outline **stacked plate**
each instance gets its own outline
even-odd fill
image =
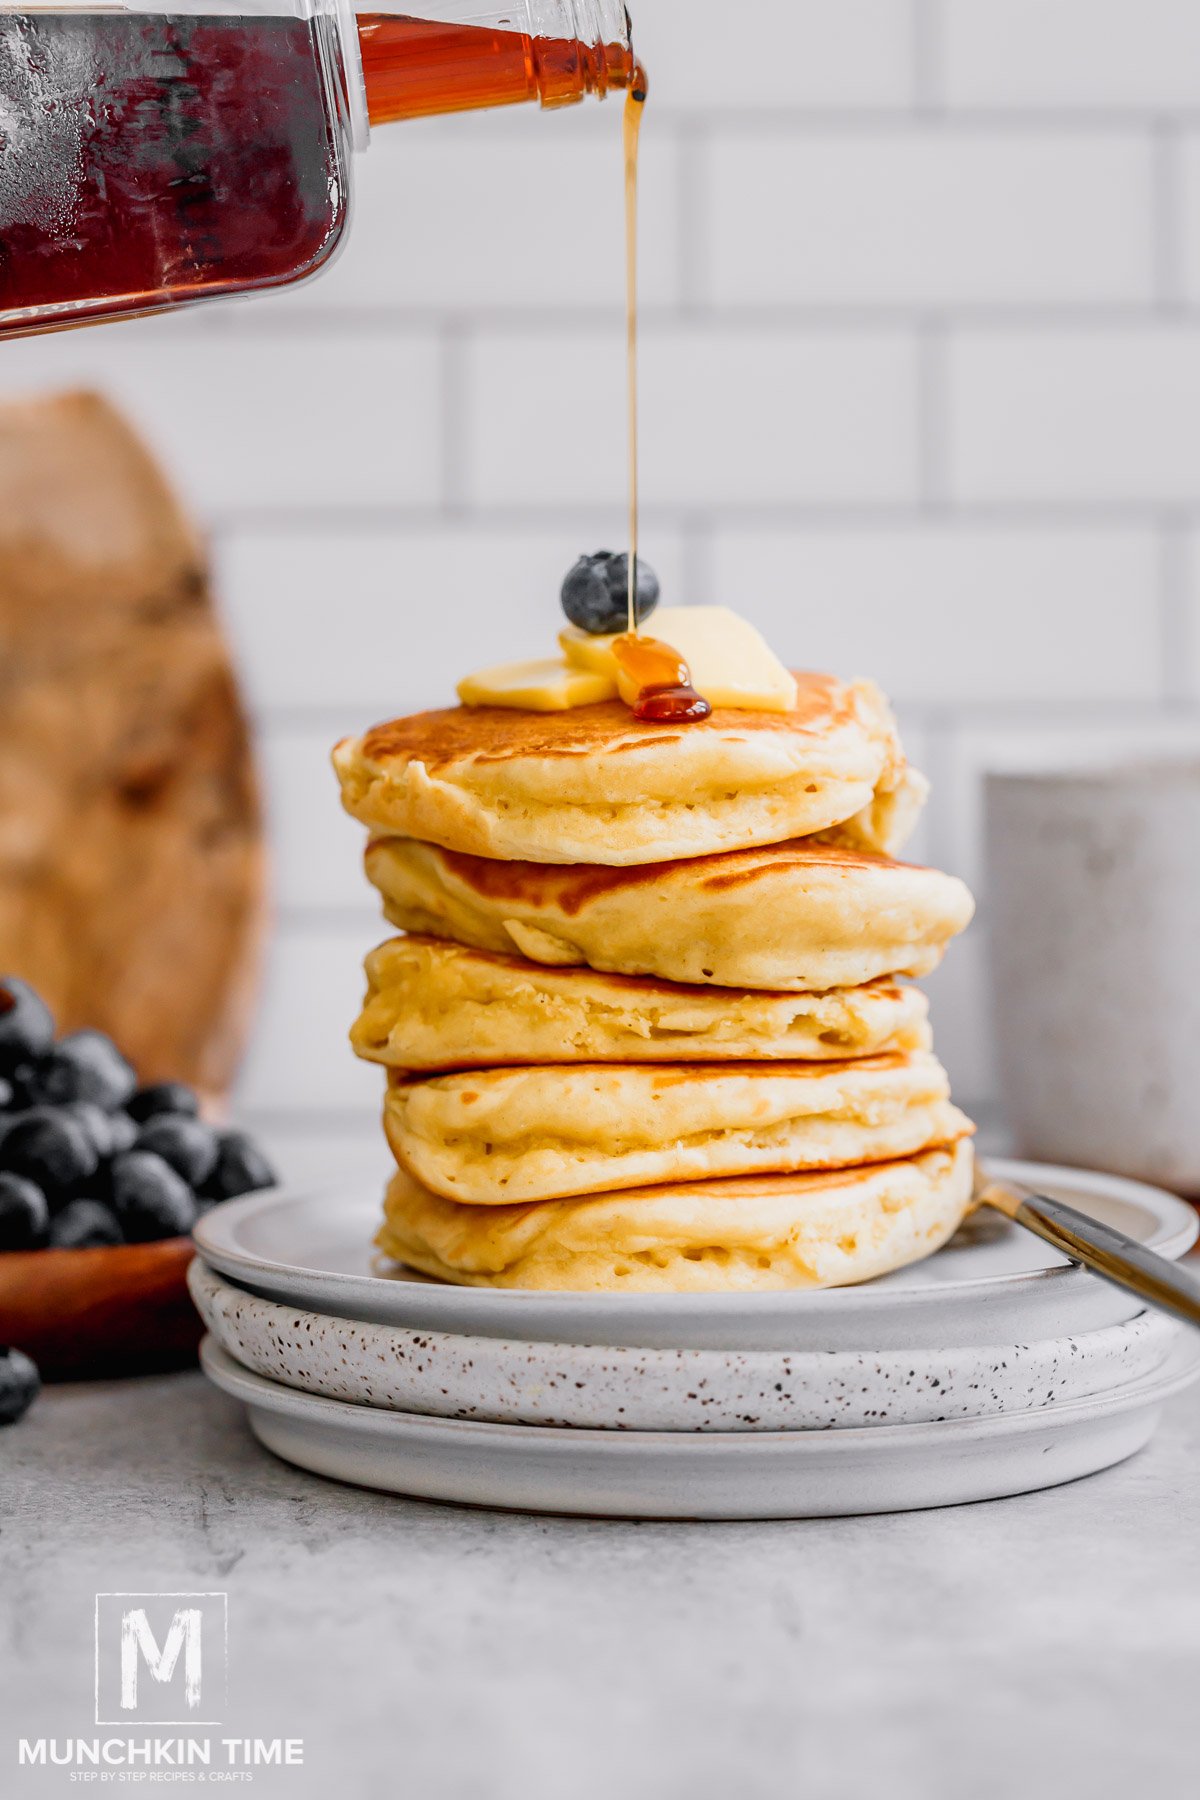
[[[936,1257],[860,1288],[738,1296],[547,1293],[449,1287],[371,1260],[368,1246],[379,1200],[373,1183],[360,1191],[257,1195],[213,1211],[199,1225],[190,1287],[209,1331],[203,1364],[216,1385],[246,1404],[256,1436],[282,1458],[329,1477],[421,1497],[532,1510],[649,1517],[764,1518],[899,1510],[971,1501],[1055,1485],[1115,1464],[1148,1442],[1164,1401],[1200,1375],[1200,1342],[994,1215],[980,1214]],[[1173,1259],[1197,1238],[1197,1214],[1169,1195],[1133,1182],[1077,1172],[999,1163],[996,1171],[1061,1197]]]

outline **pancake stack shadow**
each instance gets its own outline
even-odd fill
[[[534,1288],[713,1291],[844,1285],[917,1260],[948,1239],[970,1203],[970,1128],[932,1051],[925,996],[908,982],[930,972],[974,908],[958,879],[894,860],[926,792],[905,762],[886,703],[871,685],[801,675],[792,713],[717,710],[701,726],[644,727],[617,701],[551,714],[461,707],[388,724],[335,750],[345,806],[370,829],[365,868],[398,935],[367,957],[367,1000],[351,1035],[355,1052],[388,1071],[383,1124],[397,1163],[377,1244],[388,1257],[449,1282]]]

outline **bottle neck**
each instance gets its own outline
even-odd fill
[[[350,0],[339,0],[338,16],[345,87],[356,149],[366,144],[369,124],[534,101],[551,108],[629,86],[634,66],[628,15],[621,0],[514,0],[490,8],[476,0],[415,0],[403,11],[351,11]]]

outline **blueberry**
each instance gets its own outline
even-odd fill
[[[41,1056],[53,1043],[54,1029],[52,1017],[44,1002],[28,984],[14,977],[0,978],[0,1068],[6,1073],[19,1064]]]
[[[236,1130],[220,1134],[218,1157],[214,1169],[203,1185],[202,1198],[221,1201],[276,1185],[277,1176],[267,1159],[247,1135]]]
[[[41,1061],[37,1069],[42,1099],[53,1104],[81,1101],[92,1102],[109,1112],[125,1105],[136,1089],[135,1073],[108,1036],[93,1030],[82,1030],[66,1036]]]
[[[3,1171],[0,1175],[0,1251],[24,1250],[42,1247],[48,1238],[49,1210],[43,1190],[26,1177]]]
[[[39,1064],[23,1063],[10,1069],[7,1078],[12,1094],[10,1109],[18,1109],[41,1104],[44,1098],[40,1088]]]
[[[119,1155],[133,1148],[139,1134],[139,1126],[125,1111],[118,1111],[107,1116],[112,1144],[110,1155]]]
[[[164,1082],[140,1088],[128,1102],[126,1109],[130,1116],[140,1123],[160,1114],[180,1115],[193,1118],[198,1116],[199,1104],[194,1090],[180,1082]]]
[[[37,1367],[29,1357],[19,1350],[0,1346],[0,1425],[15,1423],[25,1414],[40,1391],[41,1382]]]
[[[197,1119],[165,1115],[150,1118],[137,1137],[136,1149],[156,1153],[168,1164],[194,1189],[201,1187],[212,1173],[217,1163],[219,1144],[217,1133],[213,1128]]]
[[[561,592],[562,607],[571,623],[594,636],[625,631],[628,623],[628,555],[601,551],[591,556],[582,556],[565,578]],[[651,614],[658,603],[660,591],[658,577],[640,556],[637,565],[636,615],[639,626]]]
[[[80,1249],[117,1246],[124,1241],[120,1226],[111,1208],[94,1197],[82,1197],[71,1201],[53,1219],[50,1229],[50,1244],[52,1248]]]
[[[113,1210],[127,1239],[132,1242],[149,1242],[189,1233],[196,1218],[196,1203],[190,1188],[180,1175],[159,1156],[148,1151],[135,1149],[116,1158],[111,1165],[110,1175]]]
[[[27,1177],[42,1188],[51,1206],[71,1195],[97,1171],[100,1157],[91,1138],[79,1121],[68,1112],[42,1107],[31,1110],[19,1118],[0,1145],[0,1165],[10,1172]]]
[[[113,1155],[117,1148],[114,1124],[116,1115],[110,1115],[93,1102],[80,1101],[68,1104],[59,1109],[59,1116],[71,1118],[79,1124],[93,1145],[99,1161],[103,1162]]]

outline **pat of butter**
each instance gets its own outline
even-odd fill
[[[796,682],[751,623],[724,606],[661,607],[644,622],[644,633],[671,646],[688,665],[693,686],[713,705],[765,711],[790,711],[796,704]],[[628,703],[637,697],[625,691],[629,682],[621,681],[612,649],[613,636],[593,636],[569,626],[558,635],[568,663],[576,669],[612,679]]]
[[[500,665],[465,678],[457,688],[459,700],[466,706],[497,706],[536,712],[560,711],[616,698],[615,662],[611,674],[574,667],[562,659],[544,659]]]

